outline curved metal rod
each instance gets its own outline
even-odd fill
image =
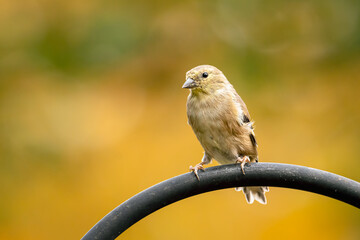
[[[338,175],[324,171],[307,167],[287,164],[269,163],[253,163],[245,166],[246,175],[242,174],[239,164],[222,165],[208,168],[204,171],[199,171],[200,180],[199,182],[193,173],[186,173],[164,181],[141,192],[124,202],[109,213],[102,219],[82,238],[83,240],[94,239],[101,239],[103,240],[114,239],[131,226],[146,216],[159,209],[177,201],[199,194],[220,189],[237,187],[242,186],[268,186],[289,188],[307,191],[324,195],[344,202],[354,206],[360,209],[360,183]]]

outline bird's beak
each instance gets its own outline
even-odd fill
[[[181,87],[184,88],[192,88],[196,86],[196,85],[195,81],[191,78],[187,78],[183,86]]]

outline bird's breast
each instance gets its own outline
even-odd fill
[[[210,131],[220,126],[219,125],[222,110],[219,106],[219,104],[209,99],[204,100],[189,100],[187,107],[187,112],[189,123],[194,129],[194,131]]]
[[[240,125],[237,119],[237,115],[236,108],[232,108],[231,101],[226,101],[226,98],[214,98],[210,97],[202,98],[191,98],[191,95],[188,100],[187,107],[188,122],[206,152],[207,152],[222,164],[226,164],[236,160],[237,156],[244,153],[255,154],[255,150],[250,144],[249,131],[245,127]]]
[[[199,100],[189,101],[187,107],[187,111],[188,119],[189,123],[198,139],[206,151],[211,152],[219,151],[220,149],[224,149],[224,140],[228,140],[232,136],[228,136],[227,132],[224,128],[224,106],[221,106],[221,103],[210,99],[206,99],[204,100]]]

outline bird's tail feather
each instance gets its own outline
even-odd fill
[[[237,191],[243,191],[245,195],[246,199],[246,201],[250,204],[252,204],[254,201],[255,200],[262,204],[266,204],[267,202],[265,195],[265,191],[266,192],[270,191],[268,187],[238,187],[234,189]]]

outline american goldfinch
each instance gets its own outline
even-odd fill
[[[214,159],[221,164],[240,163],[242,173],[245,174],[244,165],[249,162],[258,161],[257,143],[255,137],[253,123],[250,119],[250,115],[244,102],[224,75],[220,70],[213,66],[207,65],[202,65],[189,70],[186,74],[186,80],[183,87],[191,90],[187,100],[187,110],[188,122],[202,146],[205,152],[201,162],[194,167],[190,166],[190,170],[194,172],[199,181],[198,170],[204,169],[204,165],[208,164]],[[256,200],[262,204],[266,204],[265,192],[268,192],[268,187],[240,187],[235,189],[244,192],[247,202],[251,204]]]

